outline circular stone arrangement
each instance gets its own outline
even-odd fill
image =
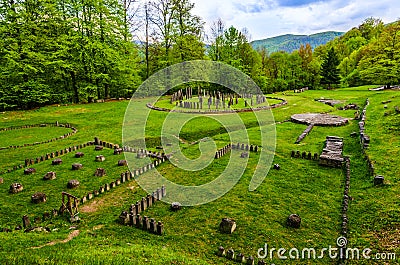
[[[348,123],[348,119],[339,116],[327,114],[309,113],[305,113],[307,114],[296,114],[291,117],[292,122],[310,125],[312,124],[318,126],[342,126],[347,124]]]
[[[16,148],[20,148],[28,146],[33,146],[35,145],[48,143],[63,139],[64,139],[77,133],[79,131],[74,127],[72,127],[69,123],[65,124],[61,124],[58,122],[50,124],[43,123],[45,124],[43,124],[25,125],[16,127],[0,128],[0,132],[10,131],[17,130],[35,128],[42,128],[46,127],[48,128],[57,127],[61,127],[69,129],[73,130],[71,131],[73,132],[65,133],[64,135],[44,141],[40,142],[28,143],[17,145],[5,147],[0,147],[0,149]]]
[[[288,104],[288,103],[285,99],[273,97],[268,97],[264,96],[265,99],[271,99],[280,101],[281,102],[269,105],[260,106],[260,104],[252,106],[248,103],[248,107],[243,108],[239,109],[225,108],[222,107],[222,102],[220,103],[222,108],[218,109],[208,109],[207,102],[206,103],[207,97],[203,99],[205,100],[204,104],[204,108],[199,109],[197,108],[192,108],[174,109],[158,107],[151,104],[150,103],[146,104],[147,108],[157,111],[170,112],[186,113],[207,114],[226,114],[240,112],[249,112],[267,110],[281,107]],[[182,101],[182,103],[188,103],[186,104],[196,103],[198,107],[199,103],[186,101]],[[239,98],[245,100],[249,98]],[[180,101],[174,101],[176,103]]]

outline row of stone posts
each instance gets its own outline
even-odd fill
[[[247,257],[243,254],[239,252],[240,253],[235,253],[235,251],[231,248],[227,250],[225,250],[225,248],[221,246],[220,246],[217,251],[217,255],[221,257],[224,257],[228,259],[239,263],[243,263],[249,265],[253,265],[255,264],[255,260],[253,256],[247,256]],[[259,260],[258,264],[266,264],[261,260]]]
[[[299,158],[303,159],[312,160],[318,161],[319,159],[319,154],[315,152],[313,156],[311,152],[307,152],[303,151],[304,152],[296,151],[292,150],[291,153],[291,157],[294,158]]]
[[[94,142],[90,142],[92,141],[86,143],[74,146],[69,147],[55,152],[49,153],[48,153],[45,155],[40,156],[34,159],[33,158],[29,159],[25,159],[25,167],[27,167],[44,161],[52,159],[56,157],[64,155],[69,153],[89,146],[93,146],[94,144]]]
[[[61,136],[44,141],[40,142],[28,143],[21,145],[17,145],[6,147],[0,147],[0,150],[2,150],[10,148],[16,149],[17,148],[21,148],[29,146],[33,146],[41,144],[44,144],[57,141],[63,139],[64,139],[75,134],[78,130],[74,127],[67,123],[68,124],[59,124],[58,122],[55,124],[45,124],[27,125],[16,127],[1,128],[0,131],[10,131],[19,129],[23,129],[39,127],[61,127],[70,128],[72,131]]]
[[[232,149],[237,150],[243,150],[253,152],[257,152],[259,151],[259,147],[256,145],[251,145],[238,143],[236,144],[231,144]]]
[[[155,203],[161,199],[166,196],[166,190],[165,186],[161,186],[163,187],[159,188],[151,194],[149,194],[145,197],[142,197],[142,199],[131,205],[129,211],[124,211],[120,214],[119,219],[121,224],[139,228],[141,228],[146,231],[159,235],[162,235],[164,232],[164,224],[160,221],[155,221],[155,219],[144,216],[139,215],[148,209],[148,208],[152,207]]]
[[[215,159],[218,159],[227,154],[231,149],[231,144],[229,144],[220,149],[215,153]]]
[[[167,160],[169,156],[162,152],[154,152],[143,149],[135,148],[127,146],[124,146],[122,149],[124,152],[137,153],[137,158],[142,158],[146,157],[146,156],[163,160],[162,162],[165,162],[166,158]]]

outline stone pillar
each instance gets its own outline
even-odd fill
[[[162,194],[161,195],[162,197],[161,198],[165,197],[167,195],[166,190],[166,188],[164,184],[161,189]]]
[[[157,231],[157,224],[155,220],[156,219],[151,218],[153,219],[150,219],[149,230],[151,233],[155,233],[156,235]]]
[[[148,217],[146,216],[144,216],[142,220],[142,229],[148,231],[150,230],[150,221]]]
[[[137,215],[141,213],[141,208],[142,210],[140,203],[137,201],[135,205],[136,215],[137,213]]]
[[[135,226],[136,224],[136,220],[135,215],[131,214],[129,214],[129,225],[131,226]]]
[[[151,195],[147,195],[146,200],[146,201],[148,208],[152,207],[152,199]]]
[[[158,235],[162,235],[164,232],[164,227],[161,221],[160,220],[157,224],[157,233]]]
[[[136,216],[136,227],[139,228],[141,227],[142,223],[142,218],[138,213]]]
[[[141,211],[145,211],[147,209],[147,205],[146,200],[144,197],[142,197],[140,205],[141,205]]]
[[[26,215],[24,215],[22,219],[23,223],[23,227],[26,228],[30,227],[31,224],[30,221],[29,217]]]

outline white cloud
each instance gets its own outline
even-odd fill
[[[386,23],[399,19],[400,15],[400,2],[397,0],[352,0],[348,1],[340,0],[319,1],[311,0],[199,0],[192,0],[196,6],[194,12],[199,15],[207,22],[206,28],[209,28],[212,22],[220,17],[228,26],[232,25],[239,29],[247,27],[254,39],[258,39],[285,34],[311,34],[329,30],[346,31],[362,23],[362,21],[369,17],[381,18]]]

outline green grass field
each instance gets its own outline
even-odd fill
[[[158,236],[134,227],[124,226],[118,223],[118,215],[147,194],[133,179],[81,206],[79,224],[70,224],[65,217],[57,217],[36,225],[50,228],[51,232],[24,233],[24,231],[0,232],[0,264],[239,264],[216,255],[218,247],[232,248],[248,256],[257,257],[257,250],[267,243],[270,248],[314,248],[318,250],[336,245],[341,229],[341,213],[345,175],[344,170],[320,167],[317,161],[290,158],[291,150],[322,153],[326,136],[333,135],[344,138],[344,154],[351,158],[351,178],[348,235],[349,247],[362,249],[369,248],[375,253],[397,253],[400,258],[400,210],[399,206],[400,148],[400,117],[394,108],[400,105],[400,91],[373,92],[368,90],[371,86],[325,91],[309,91],[299,94],[289,92],[267,95],[287,99],[288,105],[272,110],[276,123],[276,149],[273,163],[281,164],[281,171],[271,169],[263,182],[255,192],[249,192],[249,184],[257,165],[259,154],[251,153],[245,172],[237,184],[224,196],[210,203],[198,206],[186,207],[173,213],[167,203],[159,202],[144,213],[148,216],[164,222],[165,235]],[[33,218],[61,205],[61,191],[67,191],[79,197],[117,178],[126,168],[117,166],[117,161],[123,159],[123,155],[114,155],[109,148],[100,153],[91,146],[80,150],[86,154],[82,159],[75,158],[73,152],[60,157],[64,163],[59,166],[51,166],[51,160],[34,165],[38,173],[28,176],[24,175],[22,169],[0,175],[5,181],[0,186],[0,229],[7,228],[13,230],[18,225],[22,225],[22,216],[26,214]],[[24,163],[25,158],[34,158],[44,154],[91,141],[96,137],[109,142],[122,144],[122,125],[128,101],[118,101],[106,103],[62,106],[50,106],[30,111],[5,112],[0,114],[1,128],[46,123],[71,123],[79,132],[60,141],[15,149],[0,150],[0,172]],[[192,159],[200,157],[198,141],[206,137],[212,138],[219,149],[229,142],[229,136],[225,128],[210,115],[199,117],[186,123],[179,132],[181,153]],[[385,175],[386,185],[378,187],[373,186],[373,176],[369,175],[366,160],[357,137],[350,137],[351,132],[358,132],[358,120],[354,120],[355,110],[342,111],[314,100],[320,98],[341,100],[364,107],[366,99],[371,100],[367,110],[366,131],[372,139],[366,153],[374,163],[376,174]],[[184,171],[167,162],[157,168],[168,180],[185,185],[201,185],[217,178],[229,162],[229,154],[197,172]],[[294,114],[308,112],[330,113],[350,118],[349,125],[341,127],[316,127],[298,146],[294,142],[307,126],[286,121]],[[16,145],[49,139],[69,132],[64,128],[51,129],[45,127],[0,133],[0,146]],[[151,111],[146,127],[146,144],[153,151],[160,143],[161,126],[169,113]],[[254,113],[240,113],[251,143],[260,145],[259,126]],[[276,257],[272,260],[267,259],[267,264],[339,264],[337,259],[280,260]],[[237,221],[237,230],[231,235],[219,233],[219,223],[225,216]],[[299,230],[286,227],[286,219],[292,212],[302,216],[302,225]],[[43,190],[48,196],[48,202],[34,206],[30,201],[30,195]],[[362,260],[348,260],[346,264],[398,264],[399,261]],[[25,189],[21,193],[12,195],[7,192],[13,182],[21,182]],[[67,190],[66,184],[69,179],[79,179],[82,184],[77,190]],[[99,164],[107,170],[107,176],[99,178],[92,175]],[[57,171],[57,179],[47,182],[41,179],[47,171]],[[74,172],[70,168],[78,159],[84,166],[83,170]],[[95,162],[94,157],[101,153],[107,158],[105,162]],[[139,177],[151,179],[155,171],[150,171]],[[79,230],[79,235],[66,241],[73,230]],[[145,106],[147,99],[140,99],[138,103]],[[169,102],[163,100],[159,106],[167,106]],[[230,121],[230,116],[222,116],[222,120]],[[139,168],[144,161],[138,160],[136,164]]]

